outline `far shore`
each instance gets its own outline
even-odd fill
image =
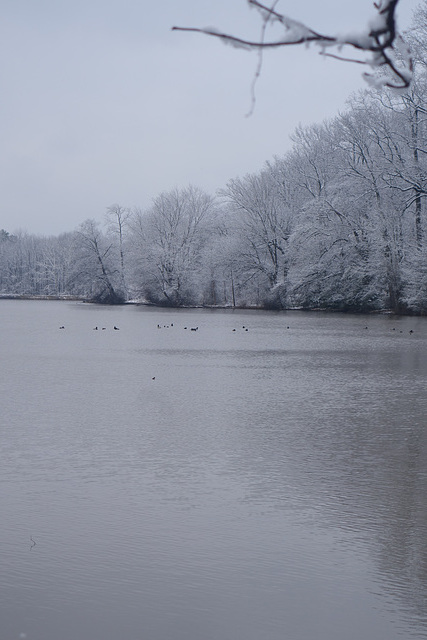
[[[425,313],[407,313],[403,312],[398,313],[390,309],[372,310],[336,309],[337,308],[319,307],[308,308],[306,307],[291,307],[279,309],[264,307],[266,306],[244,305],[212,305],[180,306],[174,307],[166,305],[157,305],[151,302],[139,299],[132,299],[118,305],[103,304],[86,298],[69,295],[58,296],[50,295],[40,295],[12,294],[0,293],[0,300],[27,300],[50,301],[78,302],[86,304],[98,304],[101,306],[123,306],[130,305],[155,307],[159,309],[168,309],[172,310],[189,309],[232,310],[265,311],[286,312],[295,311],[354,314],[357,315],[373,315],[412,316],[425,316]]]

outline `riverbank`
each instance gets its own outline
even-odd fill
[[[334,313],[353,313],[351,314],[410,316],[425,316],[427,313],[419,312],[413,312],[409,310],[405,312],[397,312],[390,309],[370,310],[341,309],[324,307],[316,307],[310,308],[298,306],[294,307],[288,307],[281,309],[268,308],[263,306],[251,305],[202,305],[171,307],[164,305],[157,305],[142,299],[132,299],[122,303],[125,305],[147,306],[151,307],[177,309],[194,309],[227,310],[273,311],[278,312],[296,311]],[[0,293],[0,300],[34,300],[78,302],[88,304],[102,304],[97,301],[82,297],[69,295],[58,296],[56,295],[42,295],[10,294]],[[104,306],[113,306],[107,304]]]

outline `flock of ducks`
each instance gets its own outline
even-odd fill
[[[160,329],[165,328],[167,329],[175,326],[172,322],[168,325],[163,325],[157,324],[157,328]],[[194,327],[190,327],[190,331],[195,332],[199,330],[198,326]],[[244,324],[241,329],[248,332],[249,330]],[[114,324],[113,330],[117,331],[121,329]],[[99,326],[96,326],[92,329],[96,331],[99,330]],[[60,330],[64,330],[65,326],[63,325],[59,327]],[[413,335],[414,331],[411,329],[408,333]],[[101,327],[102,332],[107,329],[106,327]],[[234,327],[231,332],[235,332],[238,330]],[[392,331],[397,331],[397,329],[393,326]],[[186,330],[189,328],[185,325],[184,330]],[[369,326],[365,326],[364,329],[367,330]],[[285,329],[291,329],[288,325]],[[399,330],[399,333],[403,333],[403,330]]]
[[[117,331],[120,330],[115,324],[112,329]],[[97,331],[99,329],[98,326],[96,326],[92,328],[94,329],[92,330]],[[65,328],[65,326],[63,325],[59,327],[60,330],[64,330]],[[108,328],[104,327],[101,327],[101,330],[105,330]]]
[[[164,328],[167,329],[174,326],[173,323],[168,324],[170,325],[165,325],[157,324],[157,328],[160,329]],[[198,331],[199,327],[198,326],[196,327],[190,327],[191,332],[192,331]],[[244,324],[241,329],[241,330],[248,332],[249,330]],[[408,333],[410,334],[414,333],[413,329],[410,329]],[[235,332],[239,330],[235,328],[234,328],[230,331]],[[366,325],[363,329],[367,330],[370,328]],[[396,327],[392,327],[392,331],[397,331]],[[399,329],[399,333],[404,333],[404,331]],[[286,329],[289,330],[291,326],[286,326]],[[186,330],[189,328],[186,326],[184,326],[184,330]]]
[[[157,327],[158,329],[167,328],[173,327],[175,325],[172,323],[169,325],[163,325],[157,324]],[[191,327],[190,330],[193,331],[198,331],[199,327],[198,326],[196,327]],[[186,330],[189,328],[186,326],[185,325],[184,330]]]
[[[171,323],[166,325],[157,324],[157,329],[166,329],[173,328],[175,324]],[[195,332],[199,330],[199,326],[190,327],[190,331]],[[242,331],[248,332],[249,330],[244,324],[241,328],[241,332]],[[112,330],[118,331],[120,328],[114,325]],[[96,326],[92,328],[94,331],[98,331],[100,327]],[[61,330],[64,330],[66,326],[62,325],[58,328]],[[413,334],[415,332],[410,328],[409,334]],[[102,332],[107,329],[106,327],[101,327]],[[234,327],[231,332],[235,332],[238,330]],[[157,380],[154,375],[151,379],[153,381]],[[393,326],[392,331],[397,331],[397,329]],[[184,326],[184,330],[188,330],[188,326]],[[365,326],[364,329],[367,330],[369,326]],[[286,329],[290,330],[290,326],[287,326]],[[399,330],[399,333],[403,333],[403,330]]]
[[[157,328],[160,329],[165,328],[167,329],[174,326],[172,322],[170,325],[163,325],[157,324]],[[199,330],[199,327],[197,326],[195,327],[190,327],[190,331],[191,331],[195,332]],[[246,331],[250,331],[249,330],[247,327],[243,326],[242,329]],[[188,326],[184,326],[184,330],[188,330]],[[233,328],[232,330],[233,332],[237,331],[236,328]]]

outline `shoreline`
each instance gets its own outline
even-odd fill
[[[101,306],[125,306],[129,305],[154,307],[160,309],[178,310],[183,309],[231,310],[236,310],[284,312],[299,311],[314,313],[338,313],[360,315],[387,315],[409,317],[424,317],[426,313],[409,312],[405,313],[401,312],[396,312],[390,309],[376,310],[357,310],[335,309],[324,307],[315,307],[311,308],[299,307],[292,307],[280,309],[273,309],[260,306],[246,306],[212,305],[184,306],[176,307],[156,304],[142,300],[134,299],[130,300],[118,305],[103,304],[83,297],[68,295],[61,296],[53,295],[4,294],[0,293],[0,300],[52,301],[79,302],[86,304],[97,304]]]

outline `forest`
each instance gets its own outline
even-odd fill
[[[214,196],[193,185],[159,194],[147,210],[115,204],[107,207],[103,223],[88,218],[74,231],[50,238],[25,233],[0,230],[0,295],[71,297],[115,305],[131,300],[159,305],[322,309],[359,312],[387,311],[406,314],[425,314],[427,310],[427,230],[426,211],[427,179],[427,1],[414,14],[413,28],[407,37],[414,60],[414,76],[410,87],[401,92],[369,89],[350,98],[346,110],[329,121],[295,129],[291,150],[266,162],[259,172],[232,179]]]

